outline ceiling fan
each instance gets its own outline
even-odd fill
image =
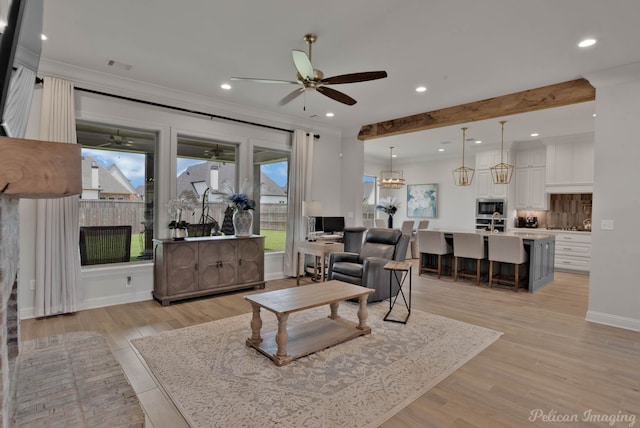
[[[235,148],[229,147],[220,147],[220,145],[216,145],[214,149],[205,149],[204,156],[210,158],[210,161],[230,162],[235,160]]]
[[[354,105],[357,101],[349,96],[341,92],[324,85],[329,85],[362,82],[379,79],[388,77],[386,71],[375,71],[354,73],[346,74],[325,78],[323,72],[313,68],[311,61],[312,53],[312,46],[316,41],[318,37],[314,34],[305,34],[304,39],[308,46],[308,56],[305,52],[298,50],[293,50],[292,55],[294,64],[297,71],[297,81],[276,80],[253,78],[231,77],[230,80],[241,80],[265,83],[269,83],[292,84],[301,86],[290,93],[278,103],[282,106],[288,103],[304,92],[314,90],[330,98],[347,105]]]
[[[116,135],[110,135],[108,140],[106,143],[100,144],[97,146],[100,147],[114,146],[125,147],[129,147],[133,145],[133,143],[124,137],[119,134],[119,130],[118,128]]]

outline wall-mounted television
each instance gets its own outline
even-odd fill
[[[37,72],[39,64],[42,45],[43,11],[43,0],[11,0],[11,2],[6,20],[7,24],[5,28],[0,30],[0,135],[14,137],[24,137],[24,135],[18,135],[14,125],[16,119],[26,121],[23,116],[28,114],[35,83],[35,77],[29,87],[19,80],[16,72],[23,68],[31,70],[33,75]]]

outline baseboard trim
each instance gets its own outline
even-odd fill
[[[129,303],[137,302],[141,301],[152,300],[151,290],[147,290],[131,294],[126,294],[89,299],[81,303],[78,311]],[[27,308],[23,308],[19,310],[21,320],[35,318],[34,313],[34,307],[29,307]]]
[[[595,311],[588,311],[586,317],[587,321],[610,326],[635,331],[640,331],[640,319],[629,318]]]

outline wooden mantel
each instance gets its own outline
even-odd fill
[[[595,100],[595,88],[585,79],[575,80],[496,97],[432,111],[376,123],[362,126],[359,132],[358,139],[363,141],[371,139],[408,133],[441,127],[454,125],[543,109],[563,106],[583,102]]]
[[[21,198],[54,198],[82,194],[81,145],[44,141],[0,137],[0,195]]]

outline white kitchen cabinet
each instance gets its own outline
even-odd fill
[[[515,209],[524,209],[547,210],[549,206],[549,195],[545,192],[546,182],[546,152],[544,148],[516,152],[516,168],[514,173],[515,185]]]
[[[546,150],[543,146],[542,148],[538,148],[529,150],[523,150],[515,152],[515,167],[518,168],[543,167],[546,166]]]
[[[501,162],[501,154],[501,150],[493,150],[476,153],[476,168],[474,180],[476,184],[476,198],[506,198],[508,193],[508,184],[494,184],[493,181],[490,168]],[[508,163],[509,159],[509,154],[505,151],[502,162]]]
[[[590,268],[591,248],[591,234],[585,233],[556,233],[555,266],[557,270],[581,272],[589,272]]]
[[[476,194],[477,198],[499,198],[503,199],[507,197],[508,184],[494,184],[490,170],[476,170],[474,182],[476,182]]]
[[[491,150],[489,151],[478,152],[476,155],[476,163],[475,170],[484,170],[489,169],[497,164],[501,162],[501,150]],[[502,158],[502,162],[507,163],[509,162],[509,152],[505,151]]]
[[[563,193],[570,192],[575,193],[588,192],[592,192],[593,188],[594,148],[592,140],[588,141],[581,140],[547,145],[546,156],[546,185],[548,193]]]

